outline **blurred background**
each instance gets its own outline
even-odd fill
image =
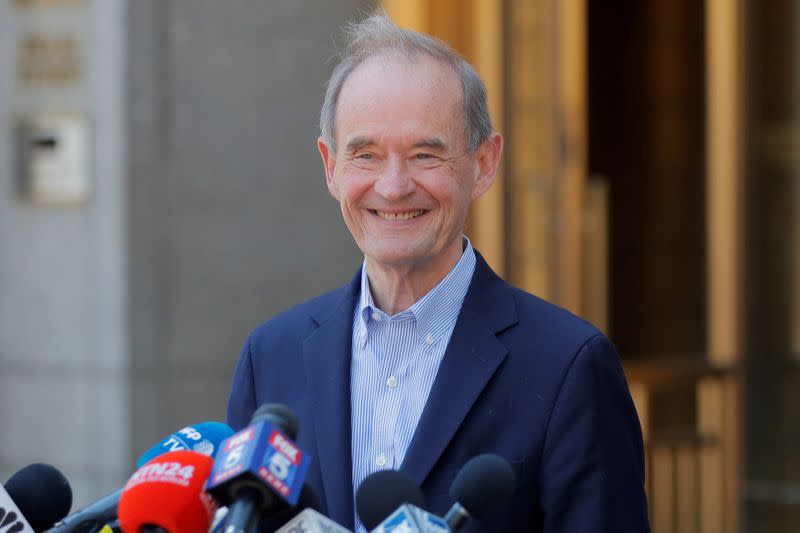
[[[182,426],[206,420],[223,420],[233,365],[248,332],[280,310],[348,281],[362,260],[326,190],[315,143],[325,82],[334,66],[338,28],[381,4],[399,24],[438,36],[471,60],[487,83],[493,119],[508,141],[500,179],[471,212],[467,232],[492,266],[508,280],[590,319],[608,334],[620,350],[646,437],[648,494],[654,533],[800,531],[800,5],[794,0],[389,0],[241,0],[0,0],[0,481],[35,460],[63,469],[81,506],[121,486],[141,451]]]

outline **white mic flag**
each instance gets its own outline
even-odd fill
[[[35,533],[4,488],[0,484],[0,530],[4,533]]]
[[[401,506],[373,530],[372,533],[450,533],[451,531],[444,519],[423,510],[410,504],[406,504]]]
[[[320,513],[309,508],[306,508],[292,519],[275,532],[278,533],[351,533],[351,532]]]

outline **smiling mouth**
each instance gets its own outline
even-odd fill
[[[426,213],[428,211],[423,209],[421,210],[410,211],[398,213],[392,213],[375,210],[371,210],[372,213],[386,220],[408,220],[416,218]]]

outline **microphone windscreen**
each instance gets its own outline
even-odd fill
[[[422,493],[410,476],[402,471],[390,470],[375,472],[363,480],[356,493],[356,508],[359,518],[367,530],[372,530],[400,506],[404,504],[410,504],[421,508],[425,505]]]
[[[449,493],[451,498],[462,505],[469,514],[479,519],[485,518],[509,500],[512,494],[515,481],[512,468],[508,461],[497,455],[491,454],[481,454],[468,461],[459,472],[451,485]]]
[[[262,421],[270,422],[275,425],[292,440],[296,440],[299,428],[299,424],[296,414],[287,406],[282,404],[272,403],[268,403],[260,406],[254,413],[251,419],[250,426]]]
[[[72,491],[69,483],[63,474],[53,466],[41,463],[34,463],[23,468],[17,472],[5,483],[4,487],[9,495],[32,528],[37,532],[43,531],[50,528],[57,522],[66,517],[72,507]]]
[[[203,490],[214,461],[208,456],[192,451],[177,451],[164,454],[152,460],[137,470],[128,482],[122,492],[118,508],[118,516],[121,530],[125,533],[139,533],[140,529],[146,526],[154,526],[172,533],[189,533],[209,530],[216,506],[212,499]]]
[[[221,442],[235,433],[228,425],[218,422],[204,422],[184,428],[169,436],[142,454],[136,464],[137,468],[166,452],[182,450],[189,450],[213,457],[215,456]]]

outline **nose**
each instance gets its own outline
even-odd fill
[[[384,198],[390,201],[394,201],[402,199],[412,193],[416,185],[409,170],[403,163],[401,158],[394,157],[387,160],[378,177],[374,185],[375,192]]]

